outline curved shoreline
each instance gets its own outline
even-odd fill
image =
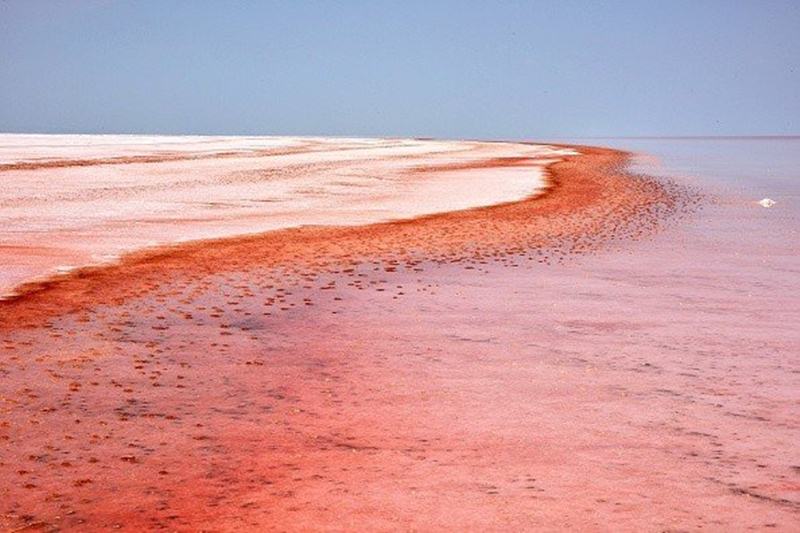
[[[795,322],[799,311],[791,296],[791,222],[745,205],[705,202],[696,216],[693,188],[631,173],[625,153],[588,148],[580,155],[550,167],[551,193],[522,202],[412,221],[353,228],[309,228],[169,250],[129,260],[123,268],[89,272],[20,301],[14,309],[21,321],[0,332],[3,407],[0,411],[0,499],[6,502],[0,529],[28,527],[69,530],[366,528],[371,529],[596,529],[609,522],[624,530],[691,528],[791,528],[798,516],[795,451],[798,375],[795,354],[799,337],[780,325]],[[700,174],[696,182],[705,194],[713,185]]]
[[[641,237],[654,230],[667,218],[695,200],[685,191],[671,189],[665,183],[649,177],[631,175],[624,169],[632,154],[612,149],[569,145],[551,145],[576,150],[580,153],[548,165],[545,170],[546,186],[539,194],[514,202],[361,226],[307,226],[244,236],[196,241],[130,253],[113,264],[80,268],[53,278],[20,285],[17,296],[0,301],[0,328],[15,327],[21,323],[33,326],[38,320],[78,311],[92,305],[111,301],[139,291],[142,285],[158,284],[190,272],[217,273],[249,266],[286,268],[297,273],[333,269],[366,260],[374,260],[413,266],[423,261],[476,262],[493,256],[526,253],[536,249],[542,262],[561,259],[570,254],[588,252],[615,240]],[[483,163],[480,168],[514,165],[516,161],[497,160]]]
[[[51,139],[55,147],[38,154],[35,147],[19,149],[17,156],[60,155],[74,158],[54,160],[53,167],[9,170],[5,180],[18,185],[0,193],[0,299],[11,295],[18,286],[30,281],[44,281],[65,271],[111,263],[127,254],[186,242],[217,240],[305,226],[357,226],[516,201],[541,189],[544,165],[574,152],[548,146],[468,141],[418,141],[410,139],[319,139],[298,144],[293,138],[229,139],[216,143],[216,148],[243,150],[227,157],[224,152],[206,153],[203,143],[185,142],[180,160],[165,160],[158,139],[145,157],[155,157],[153,166],[131,157],[92,160],[106,166],[76,168],[71,164],[90,154],[115,155],[137,151],[123,140],[104,147],[93,137],[82,145],[70,136]],[[3,149],[25,140],[0,135],[0,160],[13,160],[15,154]],[[259,149],[268,144],[293,146],[295,150],[279,152]]]

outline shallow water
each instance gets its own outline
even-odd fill
[[[780,299],[788,297],[787,306],[797,312],[800,308],[800,261],[800,137],[779,138],[657,139],[600,139],[598,143],[631,151],[637,154],[632,166],[634,171],[672,178],[679,182],[697,186],[714,199],[708,215],[699,226],[690,226],[695,238],[705,243],[702,257],[695,258],[699,264],[711,271],[724,268],[733,275],[747,274],[745,279],[740,280],[741,288],[753,294]],[[772,208],[763,208],[758,202],[767,198],[776,202]],[[773,292],[764,293],[766,286]],[[791,324],[777,324],[791,328]]]
[[[674,153],[653,145],[663,164],[651,168],[699,190],[708,198],[701,210],[666,222],[659,233],[569,257],[564,263],[543,260],[538,249],[506,251],[472,260],[398,262],[381,256],[336,271],[288,273],[249,260],[231,271],[170,277],[159,283],[133,280],[137,293],[48,320],[45,326],[8,331],[3,337],[0,425],[0,525],[58,527],[69,530],[171,528],[206,529],[608,530],[631,531],[776,529],[795,532],[800,524],[800,337],[793,326],[800,321],[792,193],[786,174],[753,186],[754,171],[703,173],[689,163],[713,150],[680,145]],[[769,210],[756,205],[763,184],[778,203]],[[556,216],[556,229],[571,216]],[[689,164],[671,167],[669,157]]]
[[[800,137],[758,138],[731,138],[634,139],[617,139],[571,140],[576,143],[598,144],[630,151],[638,155],[632,168],[646,173],[677,178],[700,178],[705,186],[712,185],[720,188],[722,192],[754,200],[770,197],[783,204],[782,209],[796,212],[800,207]]]

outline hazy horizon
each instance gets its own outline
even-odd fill
[[[516,141],[535,140],[544,142],[545,138],[553,140],[583,139],[588,140],[616,139],[621,140],[660,140],[707,140],[744,139],[761,140],[800,139],[800,134],[724,135],[599,135],[591,136],[569,135],[562,136],[489,138],[471,137],[449,137],[402,135],[366,135],[362,136],[343,134],[291,134],[271,133],[267,134],[251,133],[158,133],[136,132],[116,132],[112,131],[99,133],[88,132],[53,132],[31,131],[27,132],[9,131],[0,131],[0,136],[7,135],[37,136],[41,135],[64,136],[100,136],[181,137],[261,137],[314,138],[326,137],[333,138],[371,138],[400,139],[404,138],[415,139],[478,141],[483,140],[500,142],[505,141],[511,142]]]

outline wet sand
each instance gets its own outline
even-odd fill
[[[513,203],[397,222],[350,227],[307,227],[139,253],[109,267],[89,269],[26,288],[23,297],[0,303],[0,447],[0,527],[53,529],[302,530],[474,529],[689,530],[796,529],[800,523],[800,474],[798,406],[800,340],[787,326],[800,318],[791,288],[793,271],[756,281],[740,262],[715,261],[747,249],[759,253],[758,236],[720,234],[719,227],[740,227],[755,207],[716,201],[683,184],[626,173],[627,153],[579,146],[580,154],[549,166],[546,193]],[[480,163],[489,168],[516,164],[505,159]]]

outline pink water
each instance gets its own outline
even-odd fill
[[[176,277],[118,302],[98,302],[81,313],[53,318],[42,327],[11,329],[3,337],[0,481],[1,520],[13,527],[58,527],[75,530],[155,528],[241,530],[271,529],[684,531],[799,530],[800,524],[800,266],[798,259],[798,140],[674,141],[620,141],[621,146],[646,152],[636,166],[696,188],[706,199],[701,210],[667,222],[657,234],[545,263],[535,249],[488,255],[475,262],[421,261],[410,268],[376,259],[343,270],[292,277],[251,260],[233,270]],[[554,227],[569,220],[569,212],[554,214]],[[765,196],[777,201],[769,210],[756,203]]]

